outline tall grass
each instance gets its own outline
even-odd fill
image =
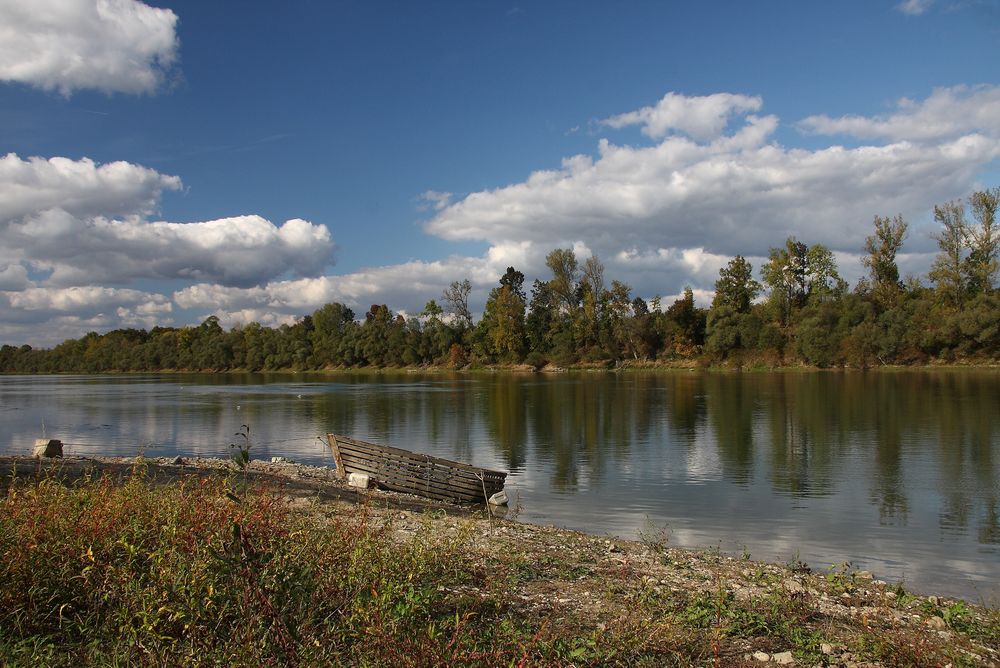
[[[512,657],[521,649],[509,623],[488,634],[468,632],[470,618],[503,615],[495,601],[451,600],[439,593],[486,577],[469,558],[460,537],[441,540],[425,534],[401,542],[386,523],[374,521],[364,508],[323,521],[290,512],[285,500],[261,488],[235,494],[225,478],[206,478],[165,486],[150,486],[138,474],[118,483],[104,477],[68,487],[54,480],[12,485],[0,508],[0,661],[6,664],[142,664],[307,665],[336,662],[363,665],[429,665]]]

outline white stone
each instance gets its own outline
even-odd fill
[[[945,629],[947,625],[944,619],[940,617],[936,616],[932,616],[926,621],[926,625],[933,629]]]
[[[353,487],[366,489],[370,487],[372,483],[372,480],[369,474],[353,472],[348,475],[348,484]]]
[[[52,458],[57,457],[61,458],[63,455],[63,446],[61,440],[49,439],[35,439],[32,454],[33,457],[45,457]]]
[[[821,643],[820,648],[821,652],[825,655],[829,655],[833,654],[833,646],[828,643]]]
[[[789,579],[784,582],[784,587],[786,591],[790,594],[797,594],[804,593],[805,589],[803,585],[797,581],[793,579]]]
[[[753,653],[753,658],[758,661],[762,662],[766,662],[770,661],[771,656],[767,653],[762,651],[758,651]]]
[[[499,506],[504,506],[508,505],[508,498],[504,490],[502,490],[492,495],[488,500],[488,503],[492,505]]]
[[[790,651],[786,651],[778,653],[772,655],[771,660],[776,663],[780,665],[791,665],[795,663],[794,657]]]
[[[293,461],[285,457],[279,456],[273,456],[271,459],[271,463],[294,463]]]

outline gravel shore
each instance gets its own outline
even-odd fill
[[[647,535],[637,542],[518,522],[515,510],[490,514],[484,509],[453,506],[383,490],[357,490],[337,479],[331,469],[288,462],[253,461],[246,471],[237,471],[229,460],[197,458],[160,459],[72,458],[42,461],[25,457],[1,457],[0,474],[5,493],[12,479],[55,475],[69,483],[84,476],[107,475],[125,477],[138,471],[152,484],[170,484],[185,476],[225,475],[284,496],[293,509],[324,523],[341,513],[356,512],[360,506],[391,525],[401,539],[431,525],[438,536],[463,535],[485,566],[502,565],[519,574],[506,589],[507,603],[523,617],[553,628],[564,628],[575,637],[597,636],[613,628],[634,627],[665,635],[692,664],[719,665],[886,666],[890,665],[1000,666],[1000,611],[960,600],[914,595],[902,588],[846,568],[816,573],[800,564],[773,564],[711,552],[672,548],[666,535]],[[486,596],[472,587],[467,591],[440,591],[442,598]],[[584,652],[576,665],[589,665]]]

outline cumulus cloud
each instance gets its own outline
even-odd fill
[[[183,223],[148,220],[165,190],[179,190],[181,179],[125,162],[98,165],[86,158],[77,161],[61,158],[23,160],[11,153],[0,160],[0,260],[11,266],[21,264],[49,274],[46,282],[52,286],[79,286],[97,283],[123,283],[140,278],[207,280],[229,285],[250,286],[286,275],[311,276],[321,273],[330,260],[334,245],[327,227],[299,219],[290,219],[279,226],[257,215],[244,215],[209,221]]]
[[[633,125],[641,125],[643,134],[653,138],[661,138],[674,131],[684,133],[696,139],[707,140],[717,137],[723,132],[731,116],[738,113],[760,110],[762,103],[761,98],[727,93],[719,93],[706,96],[685,96],[670,91],[656,104],[605,119],[599,122],[615,129]]]
[[[178,177],[160,174],[154,170],[122,161],[99,165],[87,157],[77,160],[62,157],[21,159],[16,153],[9,153],[0,159],[0,228],[19,218],[41,211],[60,210],[74,217],[83,218],[99,215],[109,217],[152,213],[165,190],[179,190],[183,184]]]
[[[672,134],[649,146],[616,145],[604,138],[599,141],[596,157],[580,155],[565,159],[560,169],[534,172],[521,183],[471,194],[438,212],[425,226],[429,232],[450,240],[485,240],[493,244],[523,241],[545,245],[564,239],[581,239],[604,258],[626,249],[700,249],[713,255],[762,255],[791,235],[844,252],[858,252],[871,228],[872,216],[900,213],[909,218],[925,217],[933,204],[965,194],[983,168],[1000,155],[1000,141],[991,111],[971,116],[952,131],[928,133],[916,123],[896,123],[895,142],[851,147],[835,145],[813,150],[782,146],[773,139],[779,124],[777,117],[742,113],[757,107],[756,98],[731,95],[715,106],[710,128],[718,127],[719,118],[730,118],[731,130],[707,140]],[[995,88],[937,90],[927,101],[913,104],[908,113],[925,119],[928,109],[944,109],[950,99],[972,107],[993,98]],[[652,117],[653,111],[642,110],[621,116],[632,123]],[[905,137],[907,127],[919,137]]]
[[[896,141],[933,141],[951,139],[971,133],[982,133],[996,140],[1000,135],[1000,86],[989,85],[936,88],[927,99],[919,102],[906,98],[899,99],[896,112],[890,115],[870,117],[850,115],[833,118],[825,115],[810,116],[800,122],[798,127],[807,132],[826,135],[842,134],[863,139],[886,139]]]
[[[160,87],[176,62],[179,42],[176,32],[178,17],[171,10],[151,7],[137,0],[34,0],[27,2],[0,0],[0,80],[22,83],[67,95],[79,89],[94,89],[107,92],[150,93]]]
[[[29,341],[34,345],[53,345],[69,338],[76,338],[88,331],[106,331],[110,329],[131,327],[148,329],[157,325],[171,325],[173,305],[166,296],[138,290],[95,286],[64,288],[65,289],[32,287],[19,291],[0,291],[0,304],[5,315],[0,321],[0,338],[11,341]]]

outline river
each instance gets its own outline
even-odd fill
[[[0,376],[0,453],[27,454],[35,437],[62,438],[67,455],[228,456],[242,424],[250,425],[252,459],[284,456],[304,463],[333,466],[332,457],[319,436],[331,431],[510,472],[507,489],[523,520],[627,537],[664,537],[674,546],[708,548],[775,561],[802,560],[819,571],[846,563],[919,592],[961,596],[977,602],[1000,603],[1000,371],[935,369],[869,372],[660,372],[532,374],[395,373],[60,376]]]

